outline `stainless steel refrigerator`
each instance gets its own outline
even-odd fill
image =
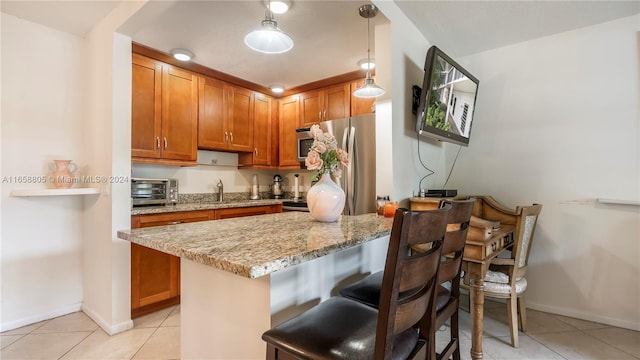
[[[375,133],[375,115],[371,114],[323,122],[319,123],[323,131],[331,133],[336,137],[339,147],[345,150],[349,155],[350,166],[343,169],[343,175],[338,182],[346,194],[344,215],[356,215],[376,212],[376,156]]]

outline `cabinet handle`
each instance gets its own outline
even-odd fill
[[[319,120],[322,120],[322,111],[319,111]]]
[[[157,137],[156,141],[157,145],[157,149],[160,149],[160,137]]]
[[[233,144],[233,136],[232,132],[228,133],[230,134],[230,143]]]
[[[324,110],[323,115],[323,120],[326,120],[327,118],[327,112],[328,111]]]
[[[225,144],[229,142],[228,137],[228,133],[229,132],[225,131]]]
[[[257,158],[258,154],[258,148],[254,148],[255,155]]]
[[[168,144],[167,139],[166,137],[162,138],[164,139],[164,149],[166,150],[168,148]]]

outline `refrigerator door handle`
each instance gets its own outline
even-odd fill
[[[344,215],[350,215],[350,194],[348,189],[350,180],[351,165],[344,167],[343,177],[340,180],[340,184],[342,188],[345,193],[345,208],[343,212]],[[351,156],[349,151],[348,144],[348,127],[345,127],[342,133],[342,143],[341,148],[345,151]],[[349,161],[351,159],[348,157]]]
[[[348,208],[347,215],[351,215],[355,214],[355,205],[357,202],[356,196],[355,185],[357,180],[356,178],[358,171],[358,165],[353,159],[357,159],[356,154],[355,134],[356,128],[350,125],[348,133],[349,134],[347,139],[348,143],[347,149],[349,163],[350,165],[347,170],[347,198]]]

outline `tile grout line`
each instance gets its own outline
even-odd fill
[[[149,336],[140,346],[131,357],[129,360],[134,359],[136,356],[147,343],[159,329],[159,325],[158,327],[155,327],[153,331]]]
[[[167,319],[172,315],[176,308],[176,306],[174,305],[173,309],[160,321],[158,325],[154,327],[154,330],[150,335],[137,350],[132,356],[130,360],[135,358],[136,356],[147,343],[153,336]]]
[[[89,337],[101,328],[99,327],[92,331],[74,345],[68,350],[59,357],[58,360],[62,359],[63,358],[74,349],[83,342]],[[69,332],[62,332],[65,333],[71,333]]]
[[[548,346],[544,343],[540,341],[534,337],[526,335],[531,339],[549,350],[553,353],[559,356],[560,358],[569,360],[565,357],[564,356]]]
[[[597,340],[601,341],[601,342],[610,346],[617,350],[622,352],[634,358],[639,359],[640,359],[639,357],[622,349],[617,346],[597,337],[593,335],[586,332],[591,330],[581,330],[581,332]],[[598,329],[593,329],[596,330],[600,330]]]

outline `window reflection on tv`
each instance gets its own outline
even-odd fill
[[[417,116],[416,129],[420,135],[467,146],[469,141],[479,82],[476,78],[436,47],[432,46],[428,51],[425,62],[425,73]]]

